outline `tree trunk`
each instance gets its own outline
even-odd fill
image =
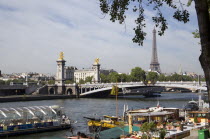
[[[195,7],[197,14],[198,23],[199,27],[200,38],[201,44],[201,54],[199,58],[201,65],[203,69],[206,81],[208,94],[208,100],[210,105],[210,23],[209,14],[208,10],[210,7],[208,7],[207,0],[195,0]]]

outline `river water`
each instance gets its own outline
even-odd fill
[[[64,107],[65,112],[68,117],[76,123],[72,124],[73,128],[74,126],[74,134],[75,134],[79,131],[85,133],[89,132],[88,131],[87,124],[87,120],[83,118],[84,116],[91,117],[96,117],[104,115],[111,115],[111,116],[115,115],[116,111],[116,102],[115,98],[94,99],[92,98],[82,98],[78,99],[64,99],[52,100],[34,101],[20,102],[16,102],[0,103],[0,107],[2,108],[7,107],[5,108],[11,107],[15,108],[16,107],[31,106],[54,105],[59,105],[63,107]],[[168,107],[172,107],[183,108],[183,107],[188,101],[193,99],[196,100],[198,99],[198,95],[194,93],[163,93],[161,97],[155,98],[145,98],[142,96],[129,96],[118,98],[118,101],[119,115],[122,116],[124,104],[128,104],[129,109],[133,109],[144,108],[154,106],[156,106],[158,101],[161,106]],[[44,133],[40,133],[28,135],[24,135],[13,137],[9,137],[9,139],[63,139],[67,136],[65,135],[70,135],[72,134],[68,130],[64,130],[62,131],[48,132]]]

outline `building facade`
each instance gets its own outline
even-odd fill
[[[81,79],[84,80],[88,77],[92,77],[92,82],[97,83],[101,82],[100,81],[100,68],[99,59],[97,58],[92,66],[92,68],[90,69],[83,69],[79,70],[75,67],[65,67],[65,79],[67,80],[71,80],[76,82],[77,84]]]

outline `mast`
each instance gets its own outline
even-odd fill
[[[118,97],[117,99],[118,94],[118,90],[117,81],[116,83],[116,117],[118,117]]]

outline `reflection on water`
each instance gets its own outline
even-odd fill
[[[115,108],[115,106],[116,102],[114,98],[94,99],[87,98],[84,98],[80,99],[70,99],[60,100],[62,99],[54,100],[33,101],[23,102],[16,102],[0,103],[0,108],[7,107],[18,107],[29,106],[52,105],[59,105],[63,107],[67,115],[75,122],[77,123],[73,124],[74,130],[74,134],[76,134],[78,130],[79,131],[86,133],[88,132],[87,123],[86,119],[82,118],[85,116],[97,117],[103,115],[115,115],[116,106]],[[123,109],[124,104],[128,104],[130,110],[131,109],[144,108],[148,107],[155,106],[157,105],[157,101],[159,101],[161,106],[183,108],[183,107],[188,101],[193,99],[196,100],[198,99],[198,95],[194,93],[174,93],[170,94],[166,93],[168,94],[161,94],[162,96],[161,97],[153,98],[145,98],[141,96],[126,96],[126,98],[122,97],[118,99],[119,115],[122,115]],[[29,135],[24,135],[16,137],[9,137],[12,139],[29,139],[27,138],[34,139],[61,139],[65,138],[66,135],[71,135],[71,134],[68,130],[64,130],[62,131],[50,132],[33,134]]]

